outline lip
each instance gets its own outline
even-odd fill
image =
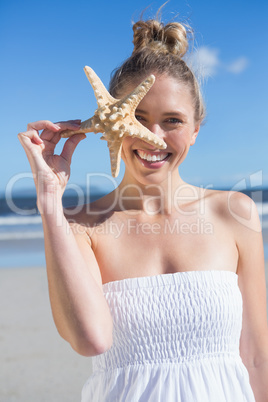
[[[162,167],[169,159],[172,153],[166,152],[161,151],[163,150],[153,151],[145,149],[136,149],[135,151],[134,149],[134,154],[139,161],[145,168],[154,169],[158,169]],[[143,152],[149,155],[154,156],[158,156],[162,154],[167,154],[167,155],[163,160],[157,161],[148,161],[144,159],[139,156],[138,151]]]

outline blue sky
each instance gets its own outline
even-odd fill
[[[0,89],[1,140],[0,159],[1,169],[0,192],[4,192],[8,184],[13,181],[15,190],[23,190],[33,186],[27,159],[17,139],[17,133],[25,130],[28,122],[43,119],[58,121],[76,118],[86,119],[91,116],[97,106],[92,89],[83,71],[85,65],[91,65],[107,87],[111,71],[132,53],[132,20],[136,21],[143,10],[149,5],[144,17],[152,18],[163,1],[134,1],[47,0],[43,2],[28,0],[0,0],[0,46],[1,50],[0,73]],[[267,50],[268,36],[267,24],[268,2],[263,0],[247,1],[170,0],[163,10],[163,18],[166,23],[179,13],[179,18],[191,24],[195,32],[195,51],[191,55],[191,59],[202,64],[203,92],[207,107],[207,120],[181,169],[183,178],[193,184],[214,187],[231,187],[243,181],[249,187],[251,177],[258,177],[259,183],[268,186],[268,118],[268,54]],[[71,183],[85,186],[87,174],[92,172],[110,175],[109,153],[105,141],[99,141],[100,135],[89,134],[87,139],[79,145],[73,159]],[[104,178],[100,185],[106,186],[109,180]],[[118,181],[122,178],[123,166]]]

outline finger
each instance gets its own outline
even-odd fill
[[[66,124],[64,123],[70,124],[68,123],[73,124],[79,124],[80,126],[81,122],[81,119],[72,119],[74,120],[62,121],[54,123],[57,125]]]
[[[51,131],[54,133],[60,130],[60,127],[48,120],[41,120],[31,123],[30,122],[27,126],[27,132],[23,134],[27,135],[28,132],[30,137],[31,135],[32,137],[32,133],[35,132],[35,134],[33,138],[35,139],[35,143],[39,144],[37,145],[44,143],[40,135],[39,137],[39,130],[49,130],[50,133]]]
[[[39,137],[35,130],[31,130],[26,132],[18,134],[18,138],[25,151],[27,157],[30,163],[33,172],[35,172],[37,167],[37,169],[39,169],[43,167],[44,163],[43,159],[41,155],[41,154],[43,147],[38,147],[38,141],[42,141]]]
[[[42,132],[40,137],[45,141],[49,141],[55,144],[57,144],[61,138],[59,134],[61,130],[62,131],[66,129],[77,130],[79,130],[81,121],[79,120],[72,120],[68,121],[62,122],[57,122],[57,123],[53,125],[57,127],[56,133],[55,135],[55,131],[53,131],[46,129]]]
[[[58,125],[61,129],[62,130],[70,129],[71,130],[75,130],[80,129],[81,121],[82,120],[68,120],[70,121],[57,122],[56,125]]]
[[[65,142],[61,155],[70,165],[72,157],[76,147],[77,147],[78,143],[85,138],[86,138],[86,135],[84,134],[78,134],[76,135],[71,137]]]
[[[49,148],[49,145],[53,145],[54,149],[55,147],[55,145],[60,141],[61,137],[62,136],[58,133],[62,130],[58,130],[58,132],[54,132],[50,130],[44,130],[40,135],[40,137],[46,144]]]
[[[33,129],[32,129],[25,132],[22,132],[18,134],[18,137],[22,145],[27,146],[31,145],[30,144],[30,143],[40,145],[44,142],[42,140],[39,136],[37,131]]]
[[[42,120],[31,123],[30,122],[27,126],[27,131],[33,129],[38,131],[41,130],[47,129],[51,130],[55,132],[59,130],[60,130],[60,126],[48,120]]]

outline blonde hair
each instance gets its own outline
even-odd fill
[[[173,77],[187,86],[190,90],[192,96],[195,113],[195,121],[201,123],[205,117],[205,108],[198,82],[194,74],[186,63],[182,58],[186,53],[188,49],[188,39],[189,29],[183,24],[176,22],[172,22],[165,25],[157,19],[151,19],[146,21],[140,20],[133,25],[133,39],[134,49],[132,55],[118,68],[113,72],[109,88],[111,95],[118,99],[123,92],[125,87],[131,84],[140,82],[152,73],[161,75],[165,74]]]

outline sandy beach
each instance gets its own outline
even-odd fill
[[[44,268],[24,268],[10,269],[0,269],[0,323],[1,327],[0,336],[0,353],[1,357],[0,374],[0,402],[79,402],[82,388],[91,371],[91,359],[77,355],[71,348],[59,335],[54,325],[51,313],[48,295],[46,273]],[[268,262],[266,262],[266,286],[268,283]]]
[[[59,335],[56,329],[51,314],[47,286],[46,272],[44,268],[24,268],[12,269],[0,269],[0,303],[1,307],[0,314],[0,353],[1,357],[0,372],[0,402],[79,402],[82,388],[91,371],[91,359],[83,357],[74,352],[69,345]]]

